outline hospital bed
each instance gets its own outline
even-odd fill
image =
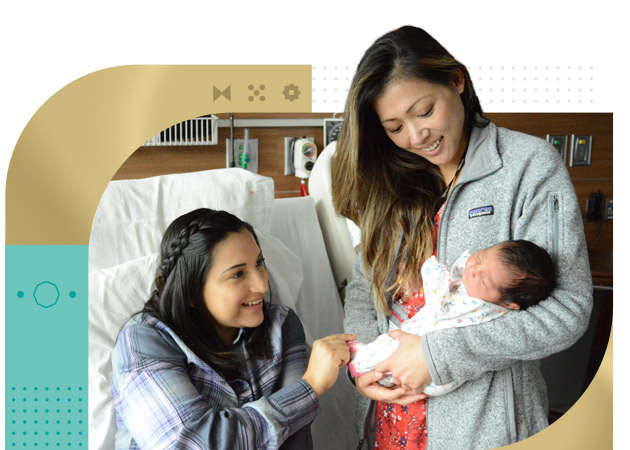
[[[234,168],[110,182],[101,199],[94,218],[90,240],[89,259],[89,449],[113,450],[116,428],[113,402],[111,394],[111,354],[118,332],[128,317],[139,310],[152,291],[161,237],[168,224],[183,213],[202,207],[227,210],[252,224],[256,229],[268,268],[273,302],[287,305],[295,310],[303,323],[308,344],[324,336],[343,331],[343,308],[340,293],[348,280],[355,255],[350,234],[343,220],[334,216],[330,202],[329,157],[334,149],[334,145],[321,154],[309,186],[313,196],[282,199],[274,199],[273,179]],[[332,389],[320,398],[321,411],[312,427],[315,449],[340,449],[355,448],[358,441],[354,428],[354,388],[341,375]]]

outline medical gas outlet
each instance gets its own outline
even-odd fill
[[[295,141],[293,145],[293,163],[295,171],[295,176],[299,178],[309,178],[317,157],[317,148],[315,144],[311,139],[305,138],[300,138]]]

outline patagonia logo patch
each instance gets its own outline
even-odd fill
[[[485,206],[476,208],[469,211],[468,214],[469,219],[485,216],[494,214],[494,209],[492,205],[488,205],[490,206]]]

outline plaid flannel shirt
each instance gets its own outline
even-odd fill
[[[116,437],[116,449],[259,449],[312,448],[310,425],[319,411],[319,403],[309,384],[300,379],[306,370],[307,358],[303,327],[296,314],[288,308],[278,305],[270,305],[265,320],[270,321],[269,337],[273,350],[267,362],[249,359],[239,334],[233,345],[247,363],[247,372],[241,378],[229,383],[191,351],[169,327],[150,315],[140,314],[131,319],[120,332],[112,357],[112,384],[118,430]]]

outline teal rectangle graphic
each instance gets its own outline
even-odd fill
[[[87,448],[88,358],[88,275],[88,246],[24,246],[5,246],[5,448],[64,447]]]

